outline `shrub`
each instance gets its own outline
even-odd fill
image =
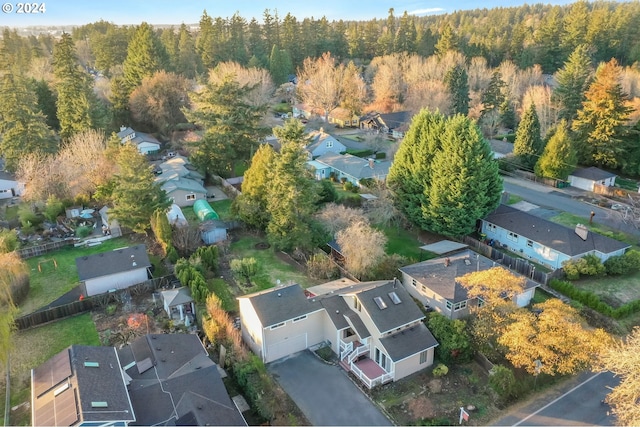
[[[581,275],[588,276],[600,276],[606,274],[606,268],[598,257],[592,254],[588,254],[581,258],[576,260],[568,260],[562,263],[562,266],[568,280],[577,280]]]
[[[32,228],[38,226],[42,221],[42,217],[36,214],[35,209],[31,205],[27,204],[20,204],[18,211],[18,217],[21,224],[23,228]]]
[[[105,311],[107,315],[112,315],[116,312],[117,308],[117,305],[113,304],[110,304],[106,307]]]
[[[15,231],[8,229],[4,229],[0,228],[0,254],[12,252],[17,248],[18,244],[18,240]]]
[[[349,192],[357,193],[358,191],[358,187],[353,184],[349,181],[347,181],[343,183],[343,189],[346,191],[351,191]]]
[[[449,370],[447,366],[441,363],[440,362],[433,370],[433,376],[437,378],[447,375]]]
[[[56,221],[57,217],[64,212],[64,205],[62,201],[52,194],[47,200],[45,207],[44,214],[45,218],[51,222]]]
[[[307,272],[311,277],[324,280],[332,280],[339,277],[339,271],[337,267],[325,253],[317,253],[312,255],[311,255],[306,264],[307,268]]]
[[[347,182],[347,178],[346,177],[342,177],[341,176],[340,181],[343,185]]]
[[[496,394],[505,402],[514,397],[516,384],[515,376],[512,370],[505,366],[501,365],[496,365],[490,370],[489,385]]]
[[[89,236],[92,232],[94,228],[87,226],[80,226],[82,227],[78,227],[75,231],[76,236],[82,238]]]
[[[386,153],[384,152],[377,152],[375,155],[375,159],[386,159]]]
[[[369,149],[347,149],[345,153],[350,154],[359,157],[369,157],[373,155],[373,151]]]
[[[322,204],[326,203],[335,202],[338,198],[338,194],[334,186],[331,181],[327,180],[320,180],[317,188],[318,200],[318,204]]]
[[[218,267],[219,254],[218,247],[214,245],[210,246],[202,246],[198,248],[194,254],[192,254],[191,258],[195,257],[199,257],[204,267],[211,272],[214,273],[217,271]]]
[[[347,207],[354,208],[358,208],[362,206],[362,198],[360,197],[348,197],[340,200],[339,203],[340,204]]]
[[[167,251],[167,259],[173,264],[174,264],[178,261],[179,257],[179,255],[177,251],[174,246],[170,246]]]

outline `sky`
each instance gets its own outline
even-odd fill
[[[19,2],[2,0],[2,12],[0,12],[0,26],[16,27],[66,25],[81,25],[98,21],[102,19],[120,25],[138,24],[142,22],[153,24],[197,24],[205,8],[211,17],[230,17],[237,12],[248,21],[255,17],[261,23],[264,9],[270,9],[272,14],[278,13],[279,17],[284,18],[288,12],[300,20],[309,17],[320,18],[324,16],[329,20],[367,20],[375,18],[383,19],[387,17],[389,8],[394,8],[395,16],[400,16],[406,11],[410,14],[421,16],[430,14],[449,13],[459,10],[515,6],[524,4],[525,0],[428,0],[424,1],[410,0],[387,1],[379,0],[323,0],[317,1],[299,0],[287,1],[235,0],[222,1],[186,0],[53,0],[24,3],[44,5],[44,13],[18,14]],[[539,2],[559,5],[571,3],[575,0],[543,0]]]

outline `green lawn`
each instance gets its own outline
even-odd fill
[[[578,224],[584,224],[590,230],[602,235],[621,241],[634,245],[637,243],[637,239],[624,233],[602,224],[596,223],[589,223],[589,218],[583,217],[564,212],[551,218],[551,221],[561,224],[568,227],[573,228]]]
[[[30,270],[30,289],[28,298],[19,308],[21,314],[28,314],[50,303],[78,285],[78,278],[75,260],[78,257],[112,250],[117,248],[129,246],[131,242],[126,238],[122,237],[105,241],[100,245],[89,247],[68,247],[37,257],[31,258],[26,261]],[[57,264],[57,269],[53,263],[54,259]],[[40,263],[41,271],[37,268]]]
[[[231,244],[230,251],[233,256],[239,258],[252,257],[256,259],[259,266],[259,274],[252,279],[253,287],[248,291],[250,292],[267,289],[275,286],[279,279],[281,284],[298,283],[304,288],[316,285],[320,283],[319,281],[309,278],[305,274],[286,262],[280,260],[272,248],[261,250],[255,248],[256,243],[265,242],[267,239],[251,236],[244,236],[238,241]]]
[[[523,200],[523,198],[517,195],[510,194],[509,197],[508,203],[506,204],[511,205],[517,203]]]
[[[208,280],[207,285],[209,291],[213,293],[221,300],[222,308],[228,312],[236,312],[239,310],[238,303],[231,291],[228,284],[222,279],[218,278],[215,278]]]
[[[231,212],[231,208],[232,200],[230,199],[223,199],[225,200],[215,201],[209,202],[211,206],[219,216],[221,220],[229,220],[233,219]]]
[[[615,183],[616,187],[619,187],[628,190],[633,191],[637,191],[638,189],[638,182],[635,180],[625,178],[617,176]]]
[[[592,277],[584,278],[574,282],[575,286],[584,290],[590,291],[599,296],[608,297],[613,298],[623,304],[629,302],[636,300],[640,300],[640,287],[637,286],[640,281],[640,271],[633,274],[621,276]]]
[[[354,193],[350,191],[347,191],[343,189],[343,184],[339,182],[334,182],[334,187],[336,190],[338,194],[338,201],[340,201],[346,199],[361,199],[361,197],[358,193]]]
[[[376,226],[374,227],[384,232],[388,240],[386,251],[387,254],[398,254],[406,257],[414,262],[424,261],[435,257],[436,255],[426,251],[419,249],[422,244],[417,238],[417,231],[407,230],[401,227],[397,227],[393,226],[389,227],[384,227]]]
[[[536,304],[541,303],[554,297],[547,292],[538,287],[535,291],[533,298],[531,301],[531,304]]]
[[[30,400],[30,370],[38,366],[51,357],[72,344],[93,345],[100,345],[99,337],[90,313],[80,315],[68,318],[46,325],[28,330],[15,333],[13,340],[13,347],[11,351],[11,363],[10,367],[11,379],[11,407]],[[11,414],[11,418],[6,425],[30,425],[30,411],[26,410]],[[6,377],[5,366],[0,366],[0,388],[2,393],[1,404],[4,412],[5,394],[5,384],[4,380]]]

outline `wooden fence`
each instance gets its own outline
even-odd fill
[[[42,255],[55,250],[68,246],[73,246],[79,239],[71,238],[60,241],[55,242],[51,242],[36,246],[24,248],[20,249],[16,251],[22,259],[26,259]]]
[[[516,170],[511,173],[517,176],[533,182],[539,183],[557,188],[563,188],[569,185],[566,181],[550,178],[543,178],[539,177],[533,173],[521,170]]]
[[[469,236],[465,236],[463,241],[477,252],[488,258],[492,259],[507,268],[529,278],[538,283],[545,285],[553,278],[560,277],[563,273],[561,268],[548,273],[536,270],[535,265],[527,260],[513,256],[511,256],[477,240]]]
[[[632,191],[617,187],[611,186],[606,186],[598,183],[594,183],[593,193],[594,193],[610,197],[614,197],[626,199],[631,198],[635,201],[639,198],[640,194],[636,191]]]
[[[123,293],[128,292],[136,294],[141,294],[153,291],[159,288],[169,287],[173,285],[179,285],[180,283],[174,275],[170,275],[148,280],[116,292],[98,295],[69,303],[34,312],[15,319],[15,325],[18,330],[22,330],[65,318],[89,311],[94,308],[103,307],[119,299]]]

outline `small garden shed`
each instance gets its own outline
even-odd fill
[[[206,200],[197,200],[193,206],[194,211],[196,215],[200,221],[215,220],[219,220],[219,216]]]
[[[227,231],[228,227],[224,221],[214,220],[210,220],[204,222],[200,225],[201,237],[203,241],[206,245],[210,245],[227,239]]]

